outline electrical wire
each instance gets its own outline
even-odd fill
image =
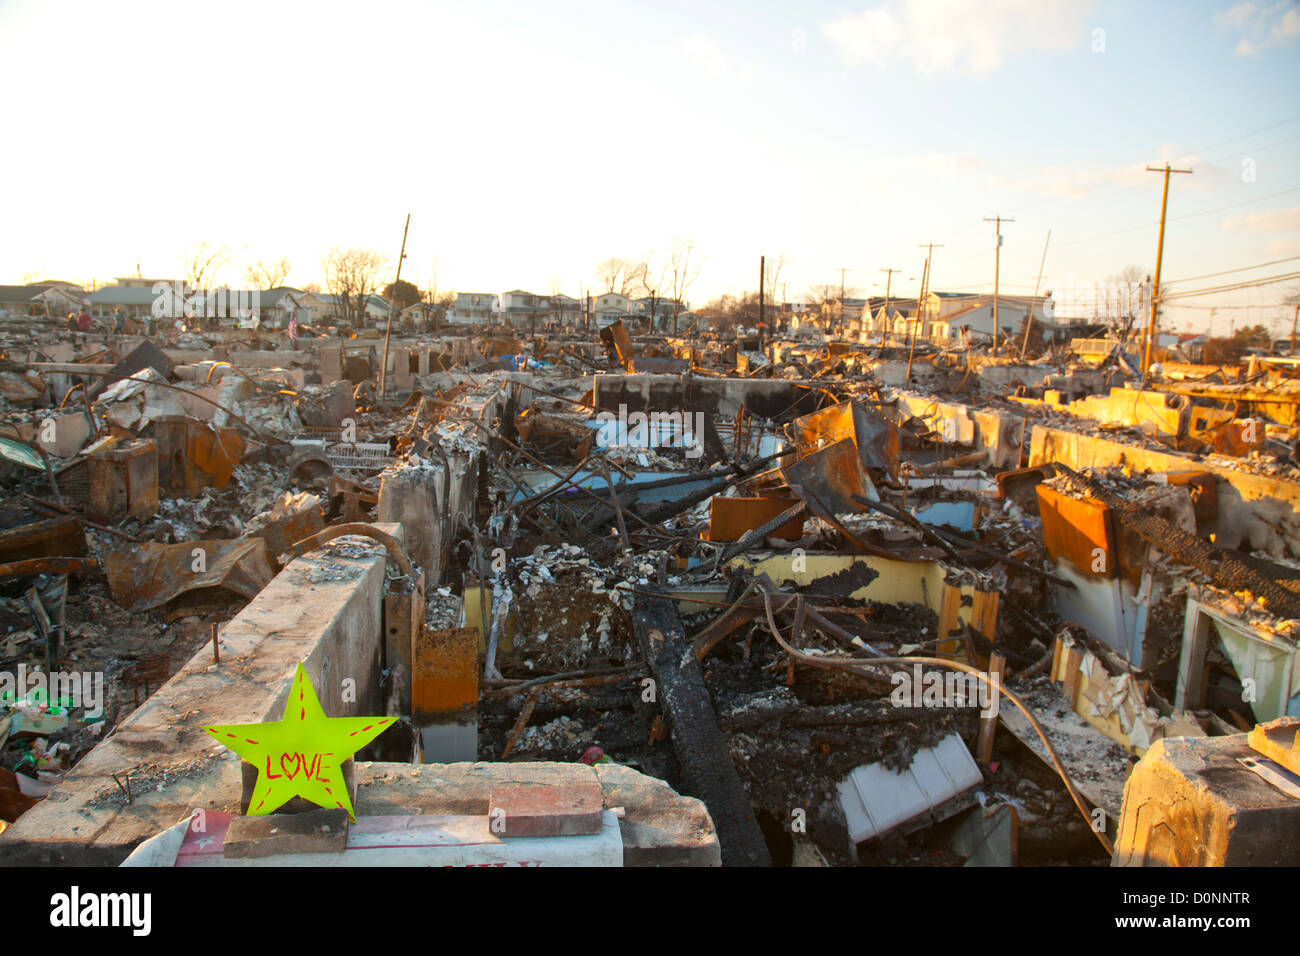
[[[1105,834],[1094,829],[1091,815],[1085,806],[1083,797],[1074,784],[1042,727],[1031,711],[1017,695],[1005,688],[1000,679],[991,681],[989,675],[968,665],[942,658],[920,657],[835,658],[808,655],[800,652],[785,641],[773,615],[770,591],[761,587],[768,624],[775,641],[792,657],[817,668],[839,667],[852,672],[863,673],[856,669],[863,665],[890,664],[928,664],[950,668],[972,674],[989,686],[993,692],[1005,695],[1026,717],[1044,745],[1053,765],[1080,813],[1109,856],[1114,857],[1114,847]]]
[[[1167,285],[1220,276],[1243,271],[1248,271],[1270,265],[1297,260],[1300,256],[1294,256],[1249,266],[1226,270],[1219,272],[1172,280],[1165,280],[1162,284]]]
[[[1251,280],[1214,287],[1178,292],[1160,297],[1161,302],[1171,301],[1183,298],[1194,297],[1210,294],[1229,292],[1300,279],[1300,270],[1289,273],[1272,276],[1257,280]]]

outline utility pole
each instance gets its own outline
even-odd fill
[[[928,254],[923,269],[921,295],[918,299],[917,315],[914,321],[909,323],[910,327],[908,361],[905,382],[905,387],[910,385],[910,380],[912,368],[916,333],[918,326],[922,320],[922,307],[920,303],[924,302],[928,283],[930,260]]]
[[[1043,253],[1040,263],[1040,268],[1031,300],[1029,311],[1026,317],[1026,325],[1025,334],[1020,352],[1020,360],[1023,361],[1033,323],[1033,306],[1036,299],[1041,282],[1047,252],[1050,242],[1051,230],[1049,229],[1045,242]]]
[[[393,289],[393,294],[386,326],[383,356],[381,367],[379,387],[379,395],[382,402],[386,394],[386,376],[389,353],[389,345],[391,333],[391,325],[395,309],[402,264],[405,257],[405,248],[410,218],[410,213],[407,214]]]
[[[1295,315],[1293,321],[1293,328],[1291,336],[1290,355],[1294,357],[1296,349],[1297,325],[1300,325],[1300,302],[1297,302],[1295,310]],[[1211,315],[1211,320],[1213,315],[1213,309]]]
[[[1002,235],[1000,229],[1002,222],[1014,222],[1014,219],[1006,219],[999,216],[993,217],[984,217],[984,221],[994,221],[996,236],[995,261],[995,284],[993,306],[993,350],[995,354],[998,346],[999,326],[999,290],[1000,268],[1000,248],[1002,244]]]
[[[839,333],[842,338],[844,331],[844,317],[845,273],[852,270],[846,267],[842,267],[837,270],[841,272],[841,287],[839,301]]]
[[[921,297],[918,301],[917,321],[923,323],[924,319],[930,286],[930,266],[933,248],[943,248],[942,244],[930,243],[918,244],[918,248],[927,248],[927,253],[923,272]]]
[[[758,327],[759,339],[759,350],[762,351],[763,345],[763,333],[765,329],[764,316],[764,310],[765,300],[764,296],[765,274],[765,256],[761,255],[760,260],[759,305]]]
[[[886,268],[879,270],[887,273],[887,282],[885,299],[884,304],[884,310],[886,321],[888,321],[889,313],[890,291],[892,279],[892,274],[902,271],[899,269]]]
[[[1152,289],[1148,333],[1143,366],[1143,374],[1145,378],[1151,364],[1153,344],[1157,333],[1157,313],[1160,294],[1160,284],[1169,182],[1170,173],[1192,174],[1192,170],[1173,170],[1167,161],[1163,168],[1146,166],[1147,171],[1162,172],[1164,176],[1156,267]]]

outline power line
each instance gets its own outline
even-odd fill
[[[1238,283],[1198,290],[1192,290],[1161,297],[1162,301],[1191,297],[1197,297],[1202,295],[1233,291],[1300,279],[1300,270],[1258,280],[1249,280]]]
[[[1197,148],[1175,156],[1173,160],[1185,159],[1255,135],[1300,120],[1300,113],[1290,117],[1210,145]],[[1117,188],[1096,196],[1070,197],[1043,200],[1020,207],[1014,208],[1013,213],[1056,203],[1069,204],[1095,201],[1119,194],[1143,188],[1142,183]],[[1261,147],[1255,147],[1252,152],[1258,152],[1289,141],[1297,137],[1293,136]],[[1128,167],[1118,170],[1122,174]]]
[[[1197,212],[1169,218],[1169,222],[1178,221],[1210,214],[1241,206],[1263,201],[1300,190],[1300,186],[1295,186],[1275,193],[1249,200]],[[1061,243],[1057,245],[1075,245],[1107,238],[1135,231],[1149,228],[1154,225],[1158,225],[1158,222],[1149,222],[1129,227],[1106,234]]]
[[[1200,279],[1215,277],[1243,271],[1248,271],[1266,266],[1300,259],[1300,256],[1294,256],[1234,269],[1176,280],[1166,280],[1166,285]]]

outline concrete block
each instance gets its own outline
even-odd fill
[[[619,764],[602,764],[594,768],[580,763],[539,762],[430,764],[416,767],[406,763],[358,763],[357,817],[391,814],[442,814],[475,815],[486,821],[492,791],[512,783],[527,783],[567,788],[600,782],[605,809],[624,808],[621,824],[624,866],[721,866],[720,845],[710,816],[701,800],[677,794],[667,783]]]
[[[622,807],[624,812],[621,821],[624,866],[694,866],[721,867],[721,852],[716,831],[707,809],[699,799],[680,795],[665,782],[620,764],[604,763],[593,767],[602,785],[606,808]]]
[[[1158,741],[1136,765],[1126,784],[1113,863],[1117,866],[1300,866],[1300,801],[1278,789],[1238,761],[1260,756],[1250,747],[1247,733],[1225,737],[1175,738]]]
[[[299,814],[273,814],[261,816],[239,816],[232,819],[223,844],[223,855],[228,858],[258,858],[287,853],[330,853],[341,852],[346,848],[349,826],[347,811],[340,809],[319,809]]]
[[[494,833],[504,838],[523,837],[554,837],[598,833],[601,825],[602,793],[599,783],[593,782],[574,786],[559,787],[543,784],[510,784],[493,790],[489,798],[489,822]]]

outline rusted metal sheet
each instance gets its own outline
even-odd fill
[[[1045,546],[1054,560],[1066,559],[1080,573],[1088,576],[1111,579],[1118,575],[1116,520],[1110,509],[1100,501],[1070,497],[1040,483],[1036,488]]]
[[[578,421],[529,409],[522,413],[516,421],[516,429],[522,439],[545,452],[563,451],[575,460],[582,461],[588,456],[596,434],[594,430]]]
[[[1038,516],[1038,499],[1034,489],[1043,481],[1051,475],[1050,469],[1040,466],[1019,469],[1014,469],[999,473],[996,477],[999,497],[1012,500],[1017,506],[1030,515]]]
[[[1187,487],[1192,501],[1195,516],[1198,522],[1210,521],[1218,517],[1218,479],[1212,472],[1188,471],[1186,472],[1173,472],[1166,474],[1167,484]]]
[[[857,446],[852,438],[845,438],[782,467],[781,472],[788,485],[798,485],[815,495],[818,501],[834,514],[847,514],[861,512],[863,507],[853,500],[853,494],[874,499],[876,493],[866,474]]]
[[[476,709],[478,697],[478,628],[429,629],[425,628],[415,635],[412,687],[412,718],[417,727],[438,721],[454,721],[466,711]]]
[[[390,695],[396,697],[400,713],[411,713],[411,680],[416,635],[423,633],[425,618],[425,595],[423,570],[410,577],[402,577],[392,580],[389,591],[384,595],[384,666],[390,673]]]
[[[799,498],[787,497],[766,497],[744,498],[715,496],[710,502],[710,521],[708,535],[708,541],[737,541],[748,531],[758,528],[799,502]],[[804,519],[800,516],[788,522],[772,532],[773,536],[788,540],[798,539],[802,534]]]
[[[847,401],[797,418],[791,423],[794,440],[802,453],[807,453],[845,439],[853,440],[865,467],[882,469],[892,477],[897,473],[899,461],[899,435],[897,427],[876,413],[853,401]]]
[[[274,575],[266,543],[261,537],[252,537],[233,540],[205,540],[172,544],[146,543],[104,548],[103,567],[114,600],[129,611],[140,611],[158,607],[184,593],[201,589],[220,588],[249,599],[255,597]]]
[[[289,551],[293,544],[316,534],[325,529],[324,517],[320,500],[316,495],[306,492],[295,494],[285,492],[275,502],[264,525],[256,533],[265,539],[270,554],[278,561],[280,555]]]
[[[94,569],[99,565],[93,557],[51,556],[30,559],[0,564],[0,580],[6,580],[17,577],[24,577],[37,574],[63,574]]]
[[[88,514],[91,519],[99,522],[112,521],[125,517],[148,518],[158,511],[158,453],[156,444],[153,440],[142,439],[123,443],[113,448],[91,454],[87,461],[88,485]]]
[[[32,558],[66,556],[81,556],[88,552],[83,526],[76,516],[68,515],[29,523],[0,532],[0,563],[9,563]]]
[[[633,354],[633,348],[629,333],[621,320],[617,320],[613,323],[600,330],[599,334],[602,341],[613,358],[625,369],[629,369]]]
[[[245,439],[236,429],[215,426],[183,416],[165,416],[150,423],[148,431],[157,442],[159,458],[159,482],[161,490],[174,496],[193,497],[206,487],[225,487],[245,450]]]

